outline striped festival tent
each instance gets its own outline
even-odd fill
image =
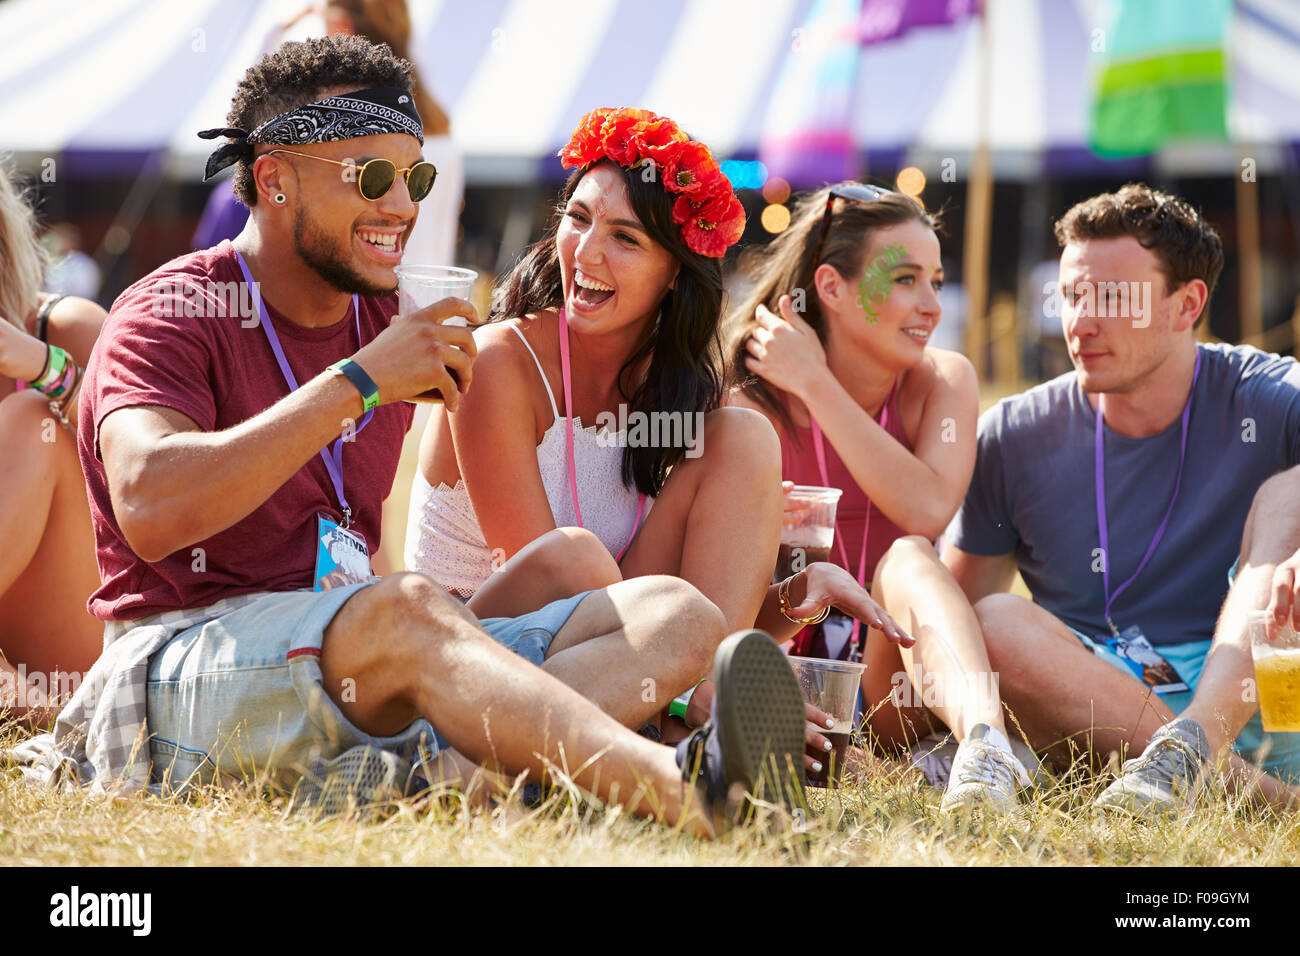
[[[976,143],[979,31],[987,28],[990,53],[988,141],[999,176],[1040,176],[1045,163],[1089,160],[1091,102],[1106,56],[1096,50],[1096,33],[1111,15],[1106,0],[985,0],[981,13],[888,36],[839,39],[831,63],[810,64],[805,42],[827,16],[860,22],[868,0],[411,0],[414,57],[437,96],[449,109],[471,182],[517,182],[560,174],[554,154],[583,112],[599,105],[635,105],[670,115],[722,156],[754,158],[763,140],[797,135],[801,124],[829,131],[823,145],[850,169],[875,155],[961,155]],[[161,154],[174,174],[197,179],[210,145],[195,138],[195,130],[221,125],[235,82],[285,20],[303,7],[301,0],[6,0],[0,4],[0,144],[27,162],[48,155],[92,155],[98,162]],[[1226,127],[1231,140],[1268,146],[1300,142],[1300,5],[1289,0],[1235,0],[1226,27]],[[1230,143],[1219,150],[1198,150],[1189,163],[1232,163]],[[320,19],[308,16],[288,33],[290,39],[321,31]]]

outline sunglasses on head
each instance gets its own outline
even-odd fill
[[[286,149],[272,149],[267,154],[279,152],[313,159],[357,170],[356,182],[360,193],[367,201],[374,202],[384,197],[391,188],[398,174],[402,174],[412,202],[418,203],[428,195],[434,184],[437,174],[436,166],[427,162],[420,162],[409,168],[398,168],[391,160],[379,158],[370,160],[360,165],[332,160],[322,157]]]
[[[819,264],[821,252],[828,234],[833,213],[835,198],[867,202],[878,200],[890,194],[890,191],[871,185],[853,183],[834,186],[830,190],[821,223],[819,237],[812,265],[814,272]]]

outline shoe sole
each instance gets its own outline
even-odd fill
[[[806,807],[803,756],[805,748],[805,708],[798,682],[786,656],[769,635],[759,629],[735,633],[724,640],[715,654],[714,677],[717,703],[716,722],[727,781],[743,782],[748,792],[783,806],[788,811]]]

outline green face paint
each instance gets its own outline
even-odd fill
[[[886,302],[892,289],[891,272],[906,255],[906,250],[902,244],[895,244],[885,248],[873,261],[865,271],[859,286],[859,300],[868,317],[867,321],[874,323],[879,315],[877,309]]]

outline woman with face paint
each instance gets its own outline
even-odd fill
[[[1018,742],[1014,753],[976,614],[932,547],[965,496],[975,462],[979,388],[971,364],[959,354],[926,347],[940,316],[938,293],[944,279],[935,219],[905,195],[856,183],[824,188],[798,202],[790,226],[757,256],[755,289],[735,311],[730,368],[737,385],[731,404],[764,412],[781,437],[783,479],[790,483],[841,488],[831,563],[815,563],[793,578],[788,620],[768,627],[778,639],[793,638],[792,655],[861,659],[868,667],[862,680],[862,708],[874,742],[886,754],[911,752],[933,780],[948,779],[944,810],[980,803],[1005,811],[1015,806],[1017,788],[1031,784],[1024,764],[1037,762]],[[909,630],[916,643],[900,645],[850,608],[864,589]],[[949,729],[959,743],[955,752],[939,744]],[[800,628],[830,605],[836,609],[825,620]]]

